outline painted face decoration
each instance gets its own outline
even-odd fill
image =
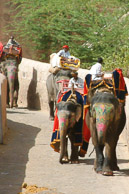
[[[93,117],[96,121],[96,126],[98,134],[99,137],[102,138],[103,138],[103,134],[105,133],[108,126],[113,120],[114,116],[114,109],[113,105],[109,104],[104,104],[98,103],[94,105],[93,108]]]

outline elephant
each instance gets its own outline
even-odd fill
[[[57,81],[62,80],[68,80],[72,77],[71,72],[71,70],[63,69],[61,69],[56,75],[52,74],[49,74],[46,81],[46,85],[48,96],[48,101],[50,113],[49,112],[50,118],[50,120],[54,120],[54,112],[57,100],[57,97],[60,89],[59,89],[60,87],[58,83],[57,82]]]
[[[57,115],[59,122],[60,140],[60,156],[59,161],[61,164],[70,162],[69,161],[68,156],[67,143],[68,137],[71,143],[71,154],[70,159],[71,163],[78,163],[78,146],[74,145],[77,143],[75,141],[76,137],[75,133],[77,124],[80,122],[82,122],[82,106],[81,104],[77,102],[76,95],[71,94],[70,99],[67,101],[61,101],[56,105],[58,112],[57,110]]]
[[[96,153],[96,157],[94,163],[94,169],[96,172],[106,176],[112,176],[114,170],[119,170],[119,168],[117,164],[116,149],[117,144],[119,137],[119,136],[124,128],[126,120],[126,117],[124,107],[125,103],[123,102],[124,103],[119,102],[118,98],[114,96],[113,90],[108,89],[103,87],[104,88],[95,90],[89,89],[88,99],[90,106],[88,109],[85,119],[88,126],[90,130],[93,145]],[[105,147],[105,157],[103,152]]]
[[[17,60],[14,58],[10,58],[8,59],[7,59],[1,63],[1,68],[2,72],[7,78],[7,107],[13,108],[11,107],[17,107],[18,92],[19,88],[18,73],[18,67]]]

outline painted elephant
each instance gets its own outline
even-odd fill
[[[53,120],[54,120],[54,111],[57,99],[57,97],[59,90],[59,83],[58,85],[57,81],[67,79],[65,80],[69,80],[72,77],[71,72],[71,70],[65,70],[61,69],[56,75],[52,74],[49,75],[46,81],[46,85],[48,94],[48,99],[50,114],[50,119]]]
[[[79,121],[80,122],[82,122],[82,105],[79,103],[77,103],[77,99],[75,97],[76,95],[73,96],[71,95],[68,101],[62,101],[57,104],[57,110],[58,110],[57,114],[59,122],[60,140],[60,157],[59,161],[61,164],[70,162],[69,161],[68,157],[67,144],[67,139],[69,138],[71,143],[71,154],[70,159],[71,163],[78,163],[78,145],[76,145],[76,128],[78,128]],[[67,137],[68,135],[68,138]]]
[[[17,106],[18,92],[19,88],[18,75],[18,69],[17,60],[13,59],[6,59],[6,60],[2,62],[2,72],[7,78],[7,107],[10,107],[11,108],[15,106],[15,107]]]
[[[115,97],[112,91],[106,89],[105,91],[98,90],[95,94],[92,90],[91,94],[89,91],[90,99],[90,107],[86,116],[86,122],[90,130],[92,139],[92,142],[94,146],[96,154],[96,158],[94,164],[94,168],[97,173],[101,173],[108,176],[113,175],[113,170],[119,170],[119,168],[117,164],[116,149],[117,143],[120,135],[125,125],[126,119],[126,117],[124,107],[124,103],[119,103],[118,99]],[[105,157],[103,153],[103,152],[105,146]],[[94,96],[91,98],[92,94]]]

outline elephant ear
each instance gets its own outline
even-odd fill
[[[77,122],[78,122],[81,117],[82,113],[82,107],[79,103],[76,108],[76,111],[75,116],[76,114],[75,118]]]

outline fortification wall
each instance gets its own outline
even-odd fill
[[[18,103],[19,107],[28,107],[34,109],[42,109],[40,110],[48,109],[48,100],[47,95],[46,82],[47,78],[50,73],[49,72],[50,64],[46,63],[38,62],[40,61],[35,61],[23,58],[23,59],[19,67],[19,79],[20,83],[19,96]],[[79,69],[78,73],[80,74],[78,75],[84,79],[86,74],[88,73],[88,70]]]

